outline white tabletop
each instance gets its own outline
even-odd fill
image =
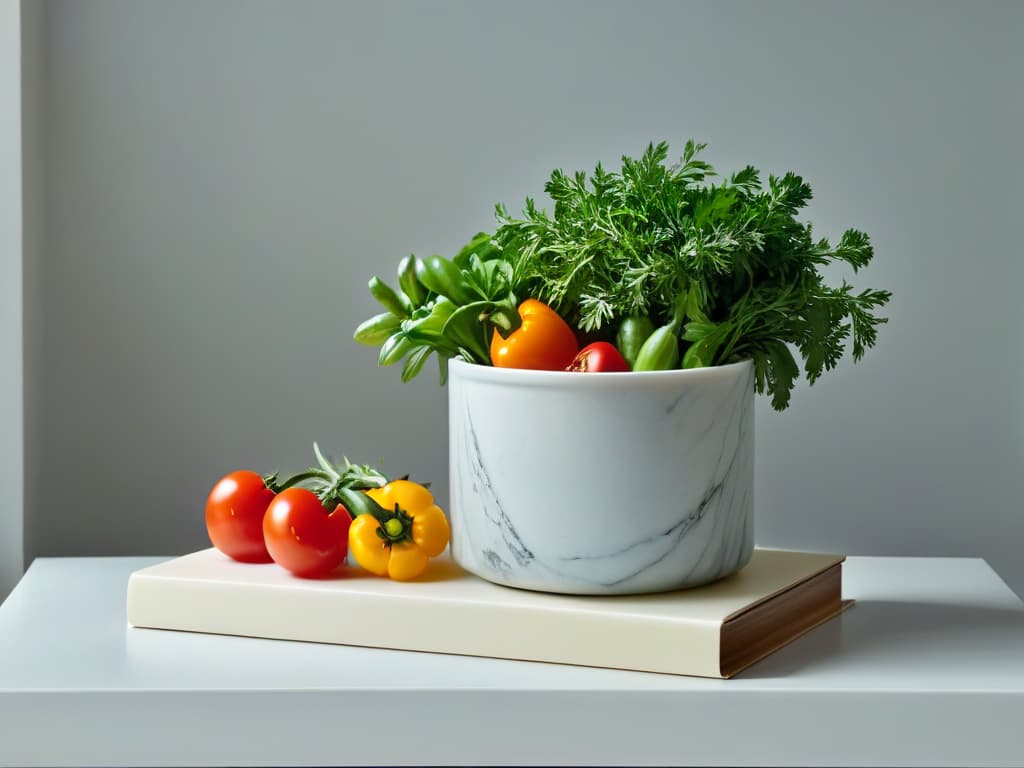
[[[0,765],[161,766],[196,765],[532,765],[1024,765],[1024,605],[981,559],[849,558],[844,568],[844,596],[858,600],[852,609],[729,681],[556,665],[136,629],[125,622],[125,589],[129,573],[161,558],[38,559],[0,610]]]

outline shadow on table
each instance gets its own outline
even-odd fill
[[[426,570],[413,581],[417,583],[449,581],[467,578],[467,572],[447,558],[437,558],[429,562]],[[373,581],[385,578],[358,567],[352,566],[343,566],[333,572],[318,578],[290,577],[297,583],[308,584],[318,582]]]
[[[741,673],[738,678],[751,679],[785,677],[829,669],[848,670],[869,665],[875,673],[897,672],[925,664],[933,671],[941,669],[947,660],[952,671],[963,665],[967,646],[975,670],[998,670],[1021,666],[1021,651],[1024,647],[1024,610],[1007,607],[863,600],[857,602],[845,612]]]

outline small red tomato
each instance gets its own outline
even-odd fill
[[[346,560],[348,544],[348,533],[352,519],[345,507],[340,504],[329,514],[314,493],[306,489],[294,487],[280,492],[270,504],[263,520],[263,533],[267,549],[275,562],[298,577],[316,578],[328,575]]]
[[[602,341],[598,341],[588,345],[581,350],[566,370],[580,372],[629,372],[630,368],[626,360],[612,344]]]
[[[211,491],[206,502],[205,515],[208,534],[211,542],[216,548],[233,559],[244,562],[270,562],[271,558],[264,543],[263,518],[268,506],[274,498],[274,494],[266,485],[263,478],[255,472],[244,470],[230,473],[218,481]]]

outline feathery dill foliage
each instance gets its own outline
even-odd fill
[[[754,362],[757,391],[770,393],[774,408],[784,410],[800,370],[787,345],[793,345],[802,357],[809,383],[838,364],[850,339],[854,361],[875,344],[877,326],[887,321],[872,312],[889,301],[889,291],[855,291],[845,280],[838,288],[826,285],[818,269],[832,262],[846,262],[856,271],[868,264],[874,254],[866,233],[847,230],[834,247],[825,239],[814,240],[811,225],[795,220],[812,195],[809,185],[794,173],[769,177],[766,189],[757,170],[750,166],[715,184],[713,167],[696,157],[706,145],[690,142],[678,164],[667,165],[668,143],[651,144],[639,159],[623,158],[620,172],[608,172],[599,164],[591,175],[555,170],[544,188],[555,204],[552,216],[528,198],[521,218],[514,218],[500,205],[495,240],[513,267],[513,282],[521,295],[532,295],[556,308],[569,322],[586,331],[609,336],[625,317],[648,314],[657,325],[677,321],[684,366],[717,365],[749,358]]]

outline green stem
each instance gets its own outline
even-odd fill
[[[368,514],[372,516],[383,526],[389,517],[389,512],[364,492],[342,487],[334,489],[329,493],[343,505],[354,519],[357,515]]]
[[[499,329],[499,333],[505,338],[512,332],[518,329],[522,323],[522,319],[516,308],[499,302],[495,307],[487,316],[488,320]]]
[[[386,518],[377,530],[378,537],[388,546],[407,540],[412,540],[412,530],[413,518],[396,503],[393,511],[389,511]]]
[[[340,486],[361,490],[382,487],[388,483],[388,478],[375,470],[364,467],[350,465],[339,477],[338,482]]]
[[[313,449],[317,461],[324,470],[332,475],[336,479],[340,477],[340,474],[331,462],[328,461],[321,451],[317,443],[314,441]]]
[[[482,323],[478,327],[473,329],[473,333],[467,334],[470,342],[469,349],[477,358],[477,362],[484,364],[490,364],[490,355],[486,339],[486,325]]]
[[[330,482],[333,478],[328,473],[322,470],[312,468],[302,472],[298,473],[289,477],[282,481],[277,480],[277,473],[270,475],[264,477],[264,482],[267,488],[273,492],[278,493],[312,479],[317,479]]]
[[[368,465],[353,465],[346,457],[344,471],[326,458],[315,441],[314,443],[314,454],[320,466],[337,487],[349,487],[361,489],[380,487],[388,483],[388,478],[378,471]]]
[[[671,324],[677,332],[681,328],[685,315],[686,306],[689,294],[689,287],[683,287],[680,291],[675,300],[673,314]]]
[[[412,538],[412,530],[413,518],[396,503],[393,510],[385,509],[365,493],[348,488],[338,488],[327,494],[324,498],[343,505],[353,518],[364,514],[371,515],[378,523],[377,535],[388,547],[392,544]]]

